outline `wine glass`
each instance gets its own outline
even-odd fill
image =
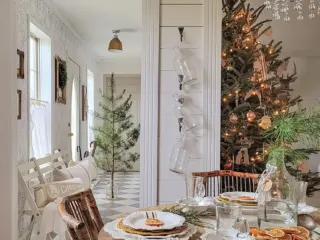
[[[249,235],[250,230],[249,225],[246,219],[241,217],[237,217],[235,221],[233,227],[233,228],[235,231],[235,232],[237,239],[246,239]]]

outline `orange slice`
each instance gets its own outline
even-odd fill
[[[293,234],[291,234],[291,235],[293,239],[294,240],[308,240],[309,238],[309,237],[301,235]]]
[[[260,240],[273,240],[276,239],[269,236],[256,236],[255,239]]]
[[[266,236],[268,231],[258,228],[253,227],[251,228],[250,229],[250,233],[255,236]]]
[[[281,240],[292,240],[292,236],[289,234],[284,234],[286,235],[278,239]]]
[[[300,234],[300,232],[298,228],[294,227],[295,228],[291,227],[293,228],[287,227],[289,228],[280,228],[282,231],[288,234],[293,234],[291,233],[296,234]]]
[[[271,230],[267,231],[267,235],[268,235],[274,238],[280,238],[284,236],[285,236],[285,232],[278,228],[274,228]]]
[[[306,229],[306,228],[299,226],[297,226],[296,229],[298,229],[300,231],[300,235],[302,235],[308,237],[309,237],[310,233],[309,230]]]

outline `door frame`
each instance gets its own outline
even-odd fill
[[[159,48],[160,4],[160,0],[142,0],[142,25],[143,29],[142,34],[141,84],[141,113],[140,152],[140,207],[149,207],[157,204],[158,190],[158,125],[159,79]]]
[[[78,142],[77,146],[81,146],[81,111],[82,107],[81,94],[81,68],[79,64],[70,57],[68,57],[68,60],[74,63],[79,69],[78,89],[78,93],[79,109],[78,115],[79,119],[78,132],[79,137],[78,138]],[[70,108],[71,112],[70,119],[70,131],[71,133],[72,115],[72,96],[70,97],[71,99]],[[72,155],[72,149],[69,150],[71,150],[70,154],[71,154],[70,158]],[[71,92],[72,94],[72,90],[71,88]],[[71,142],[71,146],[72,148],[72,144]],[[78,159],[73,159],[76,160]]]

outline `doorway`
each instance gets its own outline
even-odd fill
[[[71,97],[71,103],[72,104],[68,105],[70,114],[69,124],[70,130],[69,137],[70,139],[68,148],[69,152],[71,151],[73,161],[80,161],[79,157],[77,153],[77,148],[80,144],[80,66],[73,61],[72,59],[68,59],[67,65],[68,71],[68,80],[67,87],[69,94]]]

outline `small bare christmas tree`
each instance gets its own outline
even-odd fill
[[[107,94],[102,94],[103,101],[99,103],[99,105],[102,111],[100,112],[95,111],[94,116],[103,122],[98,127],[92,128],[96,133],[97,154],[95,158],[98,167],[106,171],[111,172],[111,199],[115,198],[114,187],[114,174],[116,170],[123,169],[131,169],[133,165],[140,157],[139,153],[134,153],[127,151],[136,145],[140,134],[140,126],[134,126],[132,120],[133,116],[129,112],[132,106],[131,93],[124,101],[124,97],[126,90],[124,89],[122,93],[116,95],[114,74],[112,73],[108,87],[108,91]]]

